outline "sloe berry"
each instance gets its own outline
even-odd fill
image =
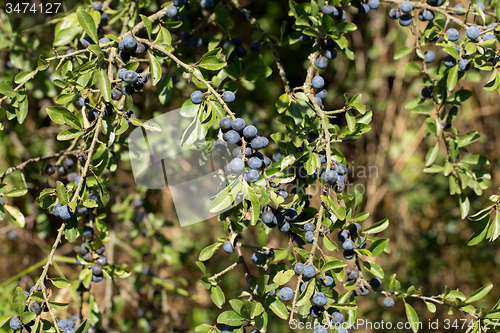
[[[322,90],[321,91],[316,93],[315,96],[321,98],[321,99],[325,99],[327,96],[327,91],[324,89]]]
[[[190,97],[192,103],[194,104],[198,104],[202,103],[203,93],[201,91],[197,90],[193,92]]]
[[[392,8],[389,12],[389,17],[392,19],[399,19],[401,15],[401,13],[399,9],[400,8]]]
[[[281,289],[279,293],[279,297],[281,300],[286,302],[292,300],[294,293],[292,289],[288,287],[285,287]]]
[[[49,164],[48,164],[45,169],[45,172],[50,176],[56,172],[56,168],[53,165]]]
[[[257,133],[258,132],[256,127],[253,125],[247,125],[243,130],[243,136],[244,136],[246,140],[251,140],[256,137]]]
[[[378,288],[382,285],[382,281],[377,277],[373,277],[370,281],[370,285],[373,289],[377,289]]]
[[[327,15],[332,15],[336,9],[334,6],[328,5],[324,5],[322,8],[322,12]]]
[[[121,60],[125,63],[127,63],[130,59],[130,53],[123,51],[119,51],[118,55]]]
[[[345,250],[343,253],[344,258],[348,260],[349,260],[353,259],[355,254],[353,250]]]
[[[321,277],[320,278],[320,282],[323,286],[327,286],[327,287],[332,285],[334,281],[334,279],[329,275],[325,275],[325,278]]]
[[[31,304],[29,310],[30,308],[30,312],[35,313],[37,315],[38,315],[42,312],[42,308],[40,304],[37,302],[35,302]]]
[[[20,318],[19,317],[15,317],[11,319],[9,324],[10,328],[16,331],[21,329],[22,327],[22,322]]]
[[[265,261],[265,256],[263,254],[259,252],[254,252],[251,258],[252,262],[256,265],[260,265],[264,263]]]
[[[256,41],[253,41],[250,45],[250,49],[252,52],[256,52],[256,53],[260,52],[261,48],[261,44],[260,42],[255,40]]]
[[[386,297],[383,302],[384,306],[389,307],[395,306],[394,305],[395,303],[393,298],[389,297]]]
[[[240,132],[241,130],[242,132],[246,125],[246,124],[245,120],[241,118],[237,118],[233,121],[232,126],[233,130]]]
[[[92,227],[86,226],[85,226],[82,233],[83,237],[88,238],[93,238],[94,236],[94,229]]]
[[[467,29],[466,33],[468,38],[472,40],[476,40],[479,37],[480,33],[479,29],[475,26],[471,26]]]
[[[223,132],[226,132],[232,129],[232,126],[233,122],[230,118],[226,117],[225,117],[221,119],[219,123],[219,126]]]
[[[253,183],[257,181],[259,179],[260,175],[258,171],[254,169],[250,169],[249,171],[245,173],[244,177],[247,182],[249,183]]]
[[[96,263],[102,266],[106,266],[107,264],[107,257],[104,255],[102,253],[96,261]],[[97,254],[97,251],[96,252]]]
[[[268,146],[269,142],[269,141],[266,137],[262,137],[258,136],[251,140],[251,141],[250,145],[252,149],[256,150],[264,148]]]
[[[468,60],[467,59],[463,59],[459,61],[458,64],[459,69],[463,71],[466,71],[470,69],[470,64]]]
[[[300,289],[302,294],[303,291],[304,292],[305,289],[307,288],[308,282],[304,282],[301,286]]]
[[[426,51],[424,55],[424,60],[426,63],[430,63],[430,62],[434,61],[435,57],[435,56],[434,52],[430,51]]]
[[[241,140],[239,133],[234,130],[231,130],[223,134],[223,136],[224,140],[231,144],[237,144],[237,142]]]
[[[372,9],[377,9],[379,7],[380,3],[380,1],[378,0],[368,0],[367,3],[368,6]]]
[[[369,12],[370,8],[367,4],[361,4],[358,8],[358,13],[362,15],[367,14]]]
[[[93,8],[98,11],[100,11],[102,9],[103,3],[100,1],[94,1],[93,4]]]
[[[111,95],[113,100],[120,100],[123,95],[122,91],[118,89],[112,89],[111,91]]]
[[[328,333],[327,329],[323,326],[319,324],[317,324],[314,329],[313,333]]]
[[[327,302],[327,298],[325,294],[321,292],[318,292],[314,294],[312,298],[313,303],[318,306],[324,306]]]
[[[126,72],[125,72],[123,76],[123,79],[125,82],[133,84],[137,82],[138,78],[138,74],[134,71],[130,70]]]
[[[328,61],[326,57],[325,57],[322,56],[317,58],[315,63],[318,68],[323,69],[327,67],[328,63]]]
[[[225,252],[229,253],[233,253],[234,249],[231,243],[231,242],[232,241],[226,240],[223,245],[223,248]]]
[[[89,36],[87,36],[82,39],[81,44],[86,48],[87,48],[91,45],[95,44],[91,37]]]
[[[401,11],[405,13],[409,13],[413,8],[413,4],[409,1],[403,1],[400,6]]]
[[[165,13],[167,17],[172,18],[177,15],[178,11],[177,7],[172,5],[168,7]]]
[[[222,96],[224,102],[227,103],[233,102],[235,99],[235,94],[231,91],[227,91],[223,93]]]
[[[309,265],[305,265],[303,269],[303,275],[307,278],[313,278],[316,274],[316,269],[314,265],[308,264]]]
[[[433,96],[433,91],[431,87],[425,87],[423,88],[421,93],[423,98],[432,98]]]
[[[302,34],[301,34],[299,38],[299,41],[303,44],[307,44],[311,42],[312,41],[312,37],[308,35]]]
[[[297,263],[294,267],[294,272],[298,275],[300,275],[303,271],[305,265],[302,263]]]
[[[333,326],[339,326],[343,323],[344,319],[344,315],[339,312],[334,312],[331,317],[331,322]]]
[[[229,164],[229,166],[230,170],[235,173],[238,173],[244,170],[245,166],[245,165],[242,159],[237,158],[233,158]]]
[[[214,1],[212,0],[201,0],[200,2],[200,6],[204,9],[209,9],[213,8],[214,4]]]
[[[262,160],[256,157],[252,157],[248,160],[248,164],[249,168],[254,169],[259,169],[261,168],[263,163]]]
[[[320,76],[317,76],[313,78],[311,84],[312,82],[312,86],[316,89],[322,89],[325,83],[324,79]]]
[[[119,46],[118,46],[120,50],[130,51],[136,48],[137,44],[137,40],[131,35],[126,35],[121,41],[120,39]]]
[[[177,7],[181,7],[185,5],[186,1],[187,0],[173,0],[173,5]]]
[[[447,35],[449,40],[451,41],[455,41],[459,39],[459,33],[457,29],[453,28],[449,28],[446,32]]]
[[[401,26],[409,26],[412,22],[412,18],[410,14],[404,14],[400,17],[400,21],[399,22]]]
[[[98,276],[102,275],[102,270],[103,270],[101,265],[97,264],[94,264],[91,268],[93,274]]]
[[[466,7],[462,4],[458,4],[453,7],[456,9],[463,9]],[[465,15],[465,12],[463,11],[455,11],[455,14],[460,15]]]

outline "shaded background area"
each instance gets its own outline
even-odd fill
[[[343,107],[345,93],[355,94],[361,92],[368,109],[373,111],[372,130],[359,141],[334,144],[344,154],[351,165],[350,190],[355,186],[364,192],[363,208],[370,213],[370,218],[362,223],[363,229],[386,217],[392,224],[381,236],[390,238],[391,254],[376,259],[388,276],[396,273],[404,289],[414,285],[428,295],[443,293],[446,285],[468,294],[487,283],[500,283],[498,242],[490,243],[485,241],[472,248],[464,244],[479,224],[462,219],[455,199],[448,194],[448,180],[441,175],[423,173],[425,155],[436,139],[424,137],[425,116],[412,113],[403,107],[407,101],[421,94],[422,76],[407,72],[407,64],[418,59],[412,55],[396,61],[392,58],[399,47],[415,45],[410,30],[388,19],[389,5],[383,4],[365,16],[358,16],[352,7],[348,7],[348,20],[356,23],[360,29],[347,35],[356,60],[350,61],[341,52],[322,75],[327,83],[328,96],[324,103],[327,110]],[[191,332],[200,323],[214,324],[220,311],[214,306],[206,289],[197,283],[202,274],[195,263],[200,250],[223,235],[222,222],[215,219],[183,228],[179,227],[169,191],[146,191],[135,186],[125,145],[125,134],[112,149],[119,168],[113,173],[107,172],[113,194],[107,209],[98,212],[108,214],[104,220],[111,231],[105,242],[109,261],[132,270],[131,278],[94,284],[91,291],[96,298],[103,316],[104,327],[110,332]],[[0,309],[8,311],[13,290],[17,285],[29,290],[41,270],[37,269],[8,284],[8,279],[40,262],[48,253],[61,222],[37,206],[34,199],[44,187],[55,187],[56,176],[49,178],[44,173],[45,163],[39,162],[28,166],[23,172],[30,190],[27,198],[2,198],[20,207],[27,217],[26,228],[20,229],[8,219],[0,222]],[[51,154],[69,146],[54,139],[63,127],[49,121],[45,108],[52,105],[58,92],[51,81],[59,75],[53,66],[27,84],[30,102],[28,117],[23,125],[3,119],[0,134],[0,172],[29,158]],[[497,92],[486,92],[481,88],[490,76],[472,71],[458,85],[475,93],[460,109],[454,125],[462,134],[474,129],[481,133],[481,139],[469,147],[471,153],[481,153],[491,160],[491,165],[484,166],[492,175],[491,185],[482,197],[471,203],[471,211],[476,212],[485,206],[490,194],[498,194],[500,142],[498,124],[500,98]],[[270,51],[265,45],[262,52],[265,63],[275,71],[265,82],[241,84],[231,109],[266,135],[284,130],[274,104],[284,90]],[[52,28],[39,28],[21,33],[10,33],[5,13],[0,13],[0,81],[11,80],[18,72],[35,68],[38,54],[51,54]],[[149,119],[180,106],[195,89],[175,66],[163,67],[164,75],[172,75],[174,82],[173,98],[164,106],[157,101],[157,90],[149,84],[140,92],[134,95],[135,113],[139,119]],[[243,7],[248,8],[270,34],[278,36],[282,20],[289,21],[285,32],[292,33],[287,1],[259,1],[240,1]],[[279,54],[292,87],[303,85],[312,45],[297,44],[278,46]],[[372,293],[359,301],[358,317],[371,321],[406,322],[403,303],[397,300],[394,308],[387,309],[382,306],[383,295]],[[57,253],[59,257],[49,275],[61,274],[72,281],[77,281],[80,268],[71,262],[76,256],[77,241],[74,245],[64,241]],[[248,52],[250,42],[263,37],[250,26],[239,12],[232,10],[228,24],[231,30],[241,35]],[[250,245],[287,246],[274,229],[267,238],[261,228],[250,228],[240,242]],[[423,321],[468,318],[455,313],[449,316],[447,307],[439,305],[435,314],[428,312],[423,301],[415,299],[412,303]],[[233,272],[222,277],[222,286],[227,299],[246,287],[243,271],[239,266]],[[70,302],[69,308],[61,312],[62,317],[78,313],[80,302],[75,283],[72,290],[59,290],[54,300]],[[206,263],[211,273],[221,271],[238,258],[220,251]],[[202,18],[200,11],[186,9],[186,24],[171,32],[174,39],[198,24]],[[194,50],[182,44],[176,52],[186,63],[193,62],[206,51],[206,46]],[[500,289],[497,285],[485,299],[484,307],[492,307],[500,297]],[[270,323],[268,331],[291,332],[284,321],[276,320]],[[4,180],[11,187],[22,185],[21,172],[16,172]],[[210,26],[197,36],[210,38],[218,32],[216,27]],[[160,4],[152,1],[142,13],[149,14],[159,9]],[[270,157],[277,146],[271,144],[265,151]],[[435,66],[446,54],[436,53]],[[120,33],[110,26],[105,28],[106,33]],[[118,9],[123,5],[113,1],[110,7]],[[446,157],[441,149],[438,162]],[[251,266],[251,272],[257,276],[258,270]],[[142,205],[135,205],[138,199],[144,200]],[[333,121],[343,126],[341,119]],[[439,332],[449,331],[440,326]]]

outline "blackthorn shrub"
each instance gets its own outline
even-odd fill
[[[176,0],[162,4],[119,0],[82,3],[44,27],[22,32],[8,15],[0,30],[2,69],[0,84],[0,219],[7,221],[0,236],[7,239],[1,250],[9,255],[1,285],[2,324],[21,332],[55,331],[54,325],[64,332],[162,331],[168,321],[174,331],[231,332],[285,330],[296,322],[309,323],[312,332],[328,332],[320,323],[353,323],[364,308],[381,317],[383,309],[358,305],[384,295],[383,306],[393,307],[395,296],[405,301],[390,314],[415,323],[420,321],[412,302],[424,301],[430,311],[442,316],[446,310],[475,319],[471,331],[486,331],[484,320],[497,318],[498,307],[488,308],[482,298],[499,296],[490,283],[479,287],[472,268],[482,264],[481,277],[495,281],[491,266],[494,244],[460,261],[468,271],[451,279],[460,291],[445,286],[443,294],[424,296],[423,291],[437,289],[409,285],[450,279],[423,279],[424,272],[437,272],[431,251],[442,251],[440,264],[448,271],[457,266],[453,258],[450,244],[466,234],[468,247],[500,236],[500,199],[495,169],[498,165],[495,129],[495,92],[499,91],[498,3],[383,0],[328,2],[255,2],[249,10],[237,1],[220,2]],[[215,195],[207,195],[206,202],[182,200],[191,213],[209,212],[213,217],[196,231],[176,228],[176,216],[184,213],[174,196],[191,186],[185,176],[203,180],[199,167],[209,169],[209,177],[221,181]],[[186,125],[178,125],[179,136],[156,123],[156,117],[170,116],[178,110]],[[182,151],[175,167],[168,164],[157,152],[173,153],[175,147],[200,147],[200,152]],[[400,265],[387,260],[403,246],[406,253],[413,248],[403,274]],[[203,316],[189,308],[208,298],[222,313],[205,305]],[[363,174],[358,168],[374,164],[377,176]],[[80,309],[82,319],[61,316],[72,309]],[[144,139],[133,141],[131,135],[138,126]],[[385,215],[395,216],[398,228],[390,227]],[[144,169],[139,172],[132,162],[141,157]],[[158,176],[144,189],[144,176]],[[195,276],[210,298],[192,282]],[[218,256],[218,248],[235,255]],[[26,283],[33,280],[35,285],[28,294]],[[401,233],[413,241],[403,245]],[[171,307],[170,299],[184,306]],[[197,143],[208,142],[206,150]],[[476,126],[487,132],[482,137]],[[333,332],[347,332],[339,326]]]

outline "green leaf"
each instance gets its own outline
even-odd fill
[[[82,136],[82,131],[77,129],[71,128],[60,132],[57,136],[57,140],[62,141],[66,141],[71,140],[78,137]]]
[[[50,307],[55,310],[62,310],[66,309],[69,305],[69,303],[53,302],[49,302]],[[89,276],[91,276],[90,274]]]
[[[349,102],[349,107],[350,107],[356,110],[362,114],[365,114],[366,112],[366,108],[362,101],[362,95],[359,93],[358,92]]]
[[[11,320],[13,316],[0,316],[0,328],[6,324],[7,322]]]
[[[485,285],[474,292],[468,297],[465,299],[464,303],[467,304],[478,301],[488,294],[489,292],[493,287],[493,285],[492,284],[488,284],[486,285]]]
[[[35,71],[25,71],[20,73],[15,76],[14,82],[18,84],[22,84],[26,82],[35,76],[37,72],[37,70],[33,70]]]
[[[111,84],[109,78],[103,69],[98,70],[98,85],[103,97],[106,102],[110,102],[111,100]]]
[[[77,16],[79,24],[81,25],[84,30],[97,45],[98,39],[98,37],[96,25],[94,20],[92,16],[86,11],[82,9],[78,9]]]
[[[426,156],[425,162],[425,166],[428,167],[433,164],[438,154],[439,146],[439,140],[428,152]]]
[[[269,305],[269,307],[273,312],[275,314],[280,318],[283,319],[287,319],[288,317],[288,311],[286,307],[280,300],[277,299]]]
[[[36,314],[31,312],[27,312],[29,311],[22,313],[21,317],[22,323],[26,325],[27,324],[36,318]]]
[[[447,78],[447,88],[450,92],[451,91],[455,88],[458,78],[458,65],[455,65],[449,72]]]
[[[290,280],[294,275],[294,270],[289,270],[285,271],[279,271],[273,279],[273,282],[279,285],[283,285],[289,282]]]
[[[162,76],[162,73],[161,66],[158,60],[152,53],[148,51],[148,57],[149,55],[151,69],[152,81],[153,86],[156,86],[158,82],[159,82]]]
[[[363,231],[364,233],[369,234],[378,233],[384,231],[389,225],[389,220],[387,219],[385,219],[381,221],[374,224],[370,227],[366,229]]]
[[[165,75],[165,77],[161,80],[157,86],[158,92],[158,99],[162,105],[163,105],[170,100],[173,89],[173,81],[171,75]]]
[[[196,63],[196,66],[204,69],[214,71],[219,70],[226,66],[227,64],[221,57],[222,48],[217,48],[204,54],[200,60]]]
[[[23,228],[25,225],[25,219],[23,214],[15,207],[8,205],[4,204],[6,205],[3,206],[11,216],[16,224],[20,227]]]
[[[398,60],[410,54],[413,50],[413,48],[407,47],[403,47],[397,51],[394,56],[394,60]]]
[[[63,278],[52,278],[51,281],[54,286],[60,289],[63,288],[65,288],[71,285],[70,282]]]
[[[469,246],[473,246],[479,244],[485,237],[486,236],[490,221],[490,217],[488,217],[488,218],[484,220],[476,230],[470,237],[467,242],[468,247]]]
[[[323,245],[326,246],[324,247],[330,251],[334,251],[338,249],[338,247],[336,243],[332,241],[328,235],[325,235],[323,238]]]
[[[433,166],[424,169],[423,172],[428,173],[438,173],[443,171],[443,166],[437,165],[431,165]]]
[[[419,319],[417,314],[413,307],[410,304],[406,303],[405,304],[405,310],[409,323],[410,321],[411,327],[413,332],[418,332],[419,326]]]
[[[20,197],[25,195],[29,191],[26,189],[15,189],[6,193],[5,195],[9,197]]]
[[[381,278],[381,280],[384,276],[384,273],[381,267],[377,264],[372,262],[366,261],[364,261],[363,264],[368,271],[377,277]]]
[[[493,220],[493,222],[490,226],[489,230],[488,231],[488,235],[490,242],[496,240],[500,235],[500,215],[498,211],[495,211],[495,216]]]
[[[75,332],[76,333],[81,333],[86,332],[89,327],[89,325],[90,325],[88,320],[86,318],[85,321],[81,324],[80,325]]]
[[[290,104],[290,98],[288,94],[286,93],[285,93],[281,95],[275,105],[276,109],[277,109],[278,113],[282,113],[286,111],[286,110]]]
[[[245,76],[247,80],[253,82],[269,77],[272,73],[272,69],[264,65],[257,64],[249,68],[246,73]]]
[[[215,252],[219,249],[222,244],[221,242],[217,242],[219,243],[212,244],[206,247],[200,252],[198,261],[199,260],[202,261],[205,261],[211,258]]]
[[[73,41],[74,38],[82,31],[81,27],[77,26],[72,26],[58,31],[54,39],[54,46],[61,46],[66,45]]]
[[[217,323],[222,324],[224,324],[234,326],[239,326],[246,322],[246,320],[237,313],[233,311],[225,311],[219,315],[217,319]]]
[[[215,286],[211,288],[211,298],[214,303],[217,307],[221,309],[225,302],[225,296],[222,290],[219,286]]]
[[[326,263],[325,264],[322,268],[321,271],[324,272],[335,269],[340,268],[347,266],[347,262],[346,264],[345,262],[334,258],[333,260]]]
[[[149,39],[151,39],[152,31],[152,24],[150,20],[147,16],[141,14],[140,16],[142,20],[143,21],[149,37]]]
[[[78,129],[81,129],[81,125],[79,119],[73,114],[70,111],[63,107],[50,107],[46,109],[49,116],[52,121],[58,124],[62,124],[62,125],[66,124]]]
[[[306,171],[308,175],[312,175],[313,174],[318,170],[321,165],[320,159],[318,154],[314,153],[310,153],[309,156],[309,157],[305,164]]]
[[[379,239],[372,243],[368,249],[373,257],[377,256],[383,252],[388,245],[389,241],[389,239]]]
[[[469,198],[464,194],[466,193],[462,193],[459,197],[460,208],[461,214],[461,218],[464,219],[466,218],[470,209],[470,203]]]
[[[15,291],[14,292],[13,300],[12,302],[14,310],[18,315],[22,315],[25,309],[26,305],[26,300],[24,292],[20,287],[16,287]]]
[[[473,131],[471,131],[459,137],[457,143],[458,141],[458,147],[463,147],[468,145],[478,140],[480,137],[477,131],[475,130]]]
[[[426,305],[429,312],[434,313],[436,312],[436,307],[434,303],[429,302],[425,302]]]

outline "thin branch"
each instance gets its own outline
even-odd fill
[[[241,262],[237,261],[222,271],[209,278],[208,280],[215,280],[219,277],[230,271],[236,267]]]
[[[17,170],[22,170],[26,165],[44,160],[50,159],[63,156],[69,155],[73,155],[79,152],[79,150],[74,150],[70,151],[62,151],[58,153],[45,156],[38,157],[27,160],[16,166],[12,167],[11,167],[4,172],[0,177],[0,181],[3,181],[5,177]]]

